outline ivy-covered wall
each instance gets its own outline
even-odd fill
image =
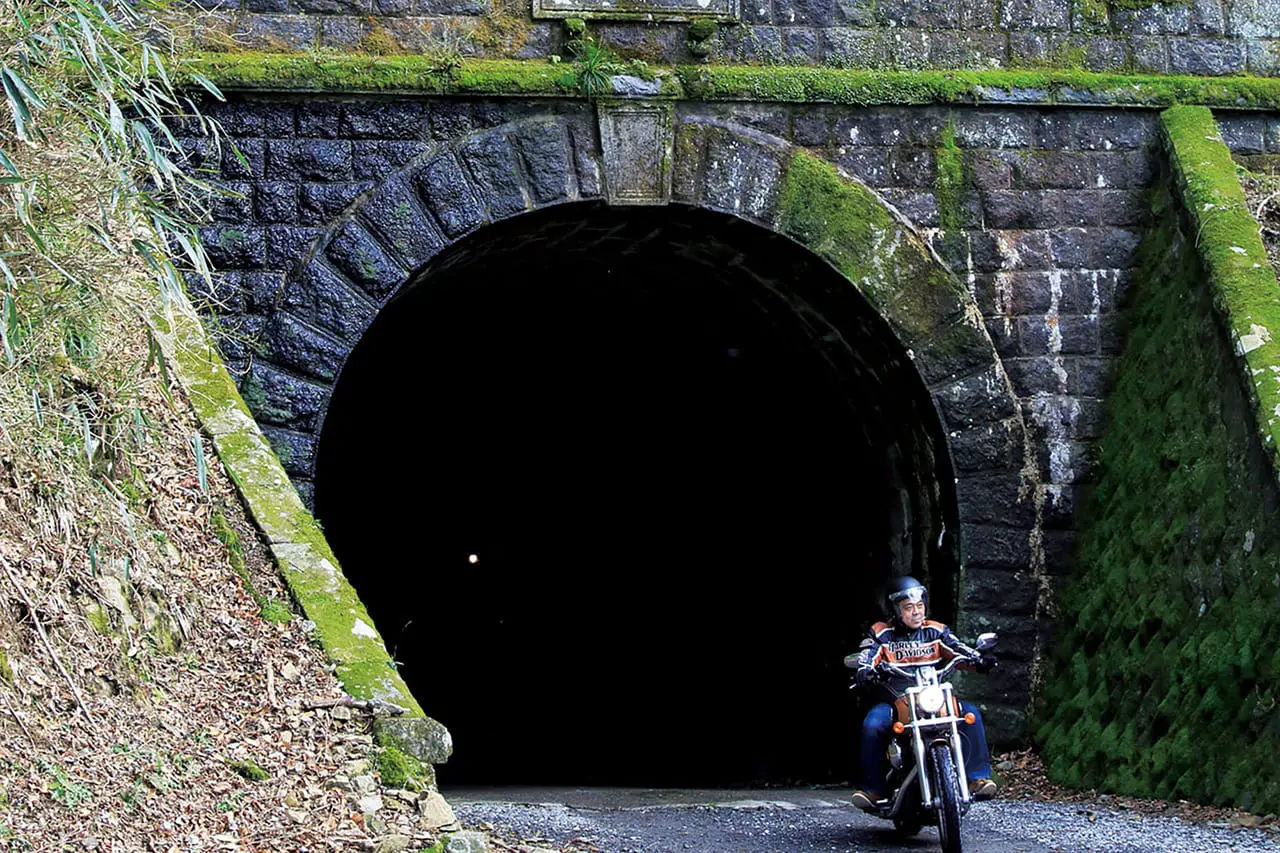
[[[1130,294],[1129,330],[1121,353],[1099,460],[1099,478],[1082,523],[1075,571],[1060,592],[1053,657],[1047,662],[1038,734],[1051,776],[1061,783],[1137,795],[1185,798],[1244,807],[1260,813],[1280,811],[1280,711],[1275,707],[1280,687],[1280,526],[1276,520],[1277,488],[1269,455],[1262,448],[1252,406],[1225,323],[1214,301],[1220,291],[1201,264],[1195,243],[1198,231],[1174,194],[1172,180],[1163,180],[1154,195],[1155,223],[1139,248],[1139,271]]]

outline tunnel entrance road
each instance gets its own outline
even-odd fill
[[[534,847],[599,851],[603,853],[877,853],[938,850],[936,830],[926,829],[913,839],[899,839],[888,824],[865,815],[849,805],[849,789],[702,790],[569,788],[446,789],[459,819],[472,828],[486,825],[497,837]],[[1192,824],[1173,818],[1143,816],[1129,812],[1058,803],[1036,803],[998,800],[976,806],[964,822],[965,849],[985,853],[1194,853],[1217,850],[1252,853],[1277,850],[1274,839],[1263,832]]]

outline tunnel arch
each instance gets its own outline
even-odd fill
[[[811,155],[751,130],[690,115],[677,126],[674,205],[670,209],[737,219],[806,251],[850,284],[903,354],[937,421],[938,469],[954,475],[947,526],[966,573],[950,577],[954,606],[975,615],[980,625],[1001,611],[1008,593],[1032,563],[1036,518],[1026,494],[1024,432],[1018,405],[969,294],[902,217],[867,188]],[[505,222],[569,204],[601,210],[602,159],[587,115],[533,118],[477,133],[431,151],[375,189],[330,228],[308,261],[281,288],[267,338],[271,344],[250,378],[269,396],[280,374],[307,374],[305,408],[312,413],[309,430],[276,430],[276,444],[287,448],[289,472],[306,488],[316,477],[317,451],[333,390],[351,354],[385,307],[405,301],[414,283],[466,261],[458,247]],[[787,310],[839,352],[852,348],[811,300],[793,298]]]

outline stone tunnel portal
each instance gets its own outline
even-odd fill
[[[757,226],[694,208],[616,208],[584,203],[556,207],[491,226],[454,245],[411,279],[363,337],[341,375],[323,426],[316,478],[317,515],[417,697],[454,734],[455,756],[439,770],[442,784],[513,783],[689,786],[838,781],[850,778],[855,713],[842,660],[878,613],[877,588],[894,571],[913,571],[930,579],[935,614],[950,619],[955,606],[953,481],[933,406],[905,351],[849,282],[805,249]]]

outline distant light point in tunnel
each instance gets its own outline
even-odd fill
[[[478,563],[478,555],[474,554],[469,554],[468,561],[470,564],[474,564]]]

